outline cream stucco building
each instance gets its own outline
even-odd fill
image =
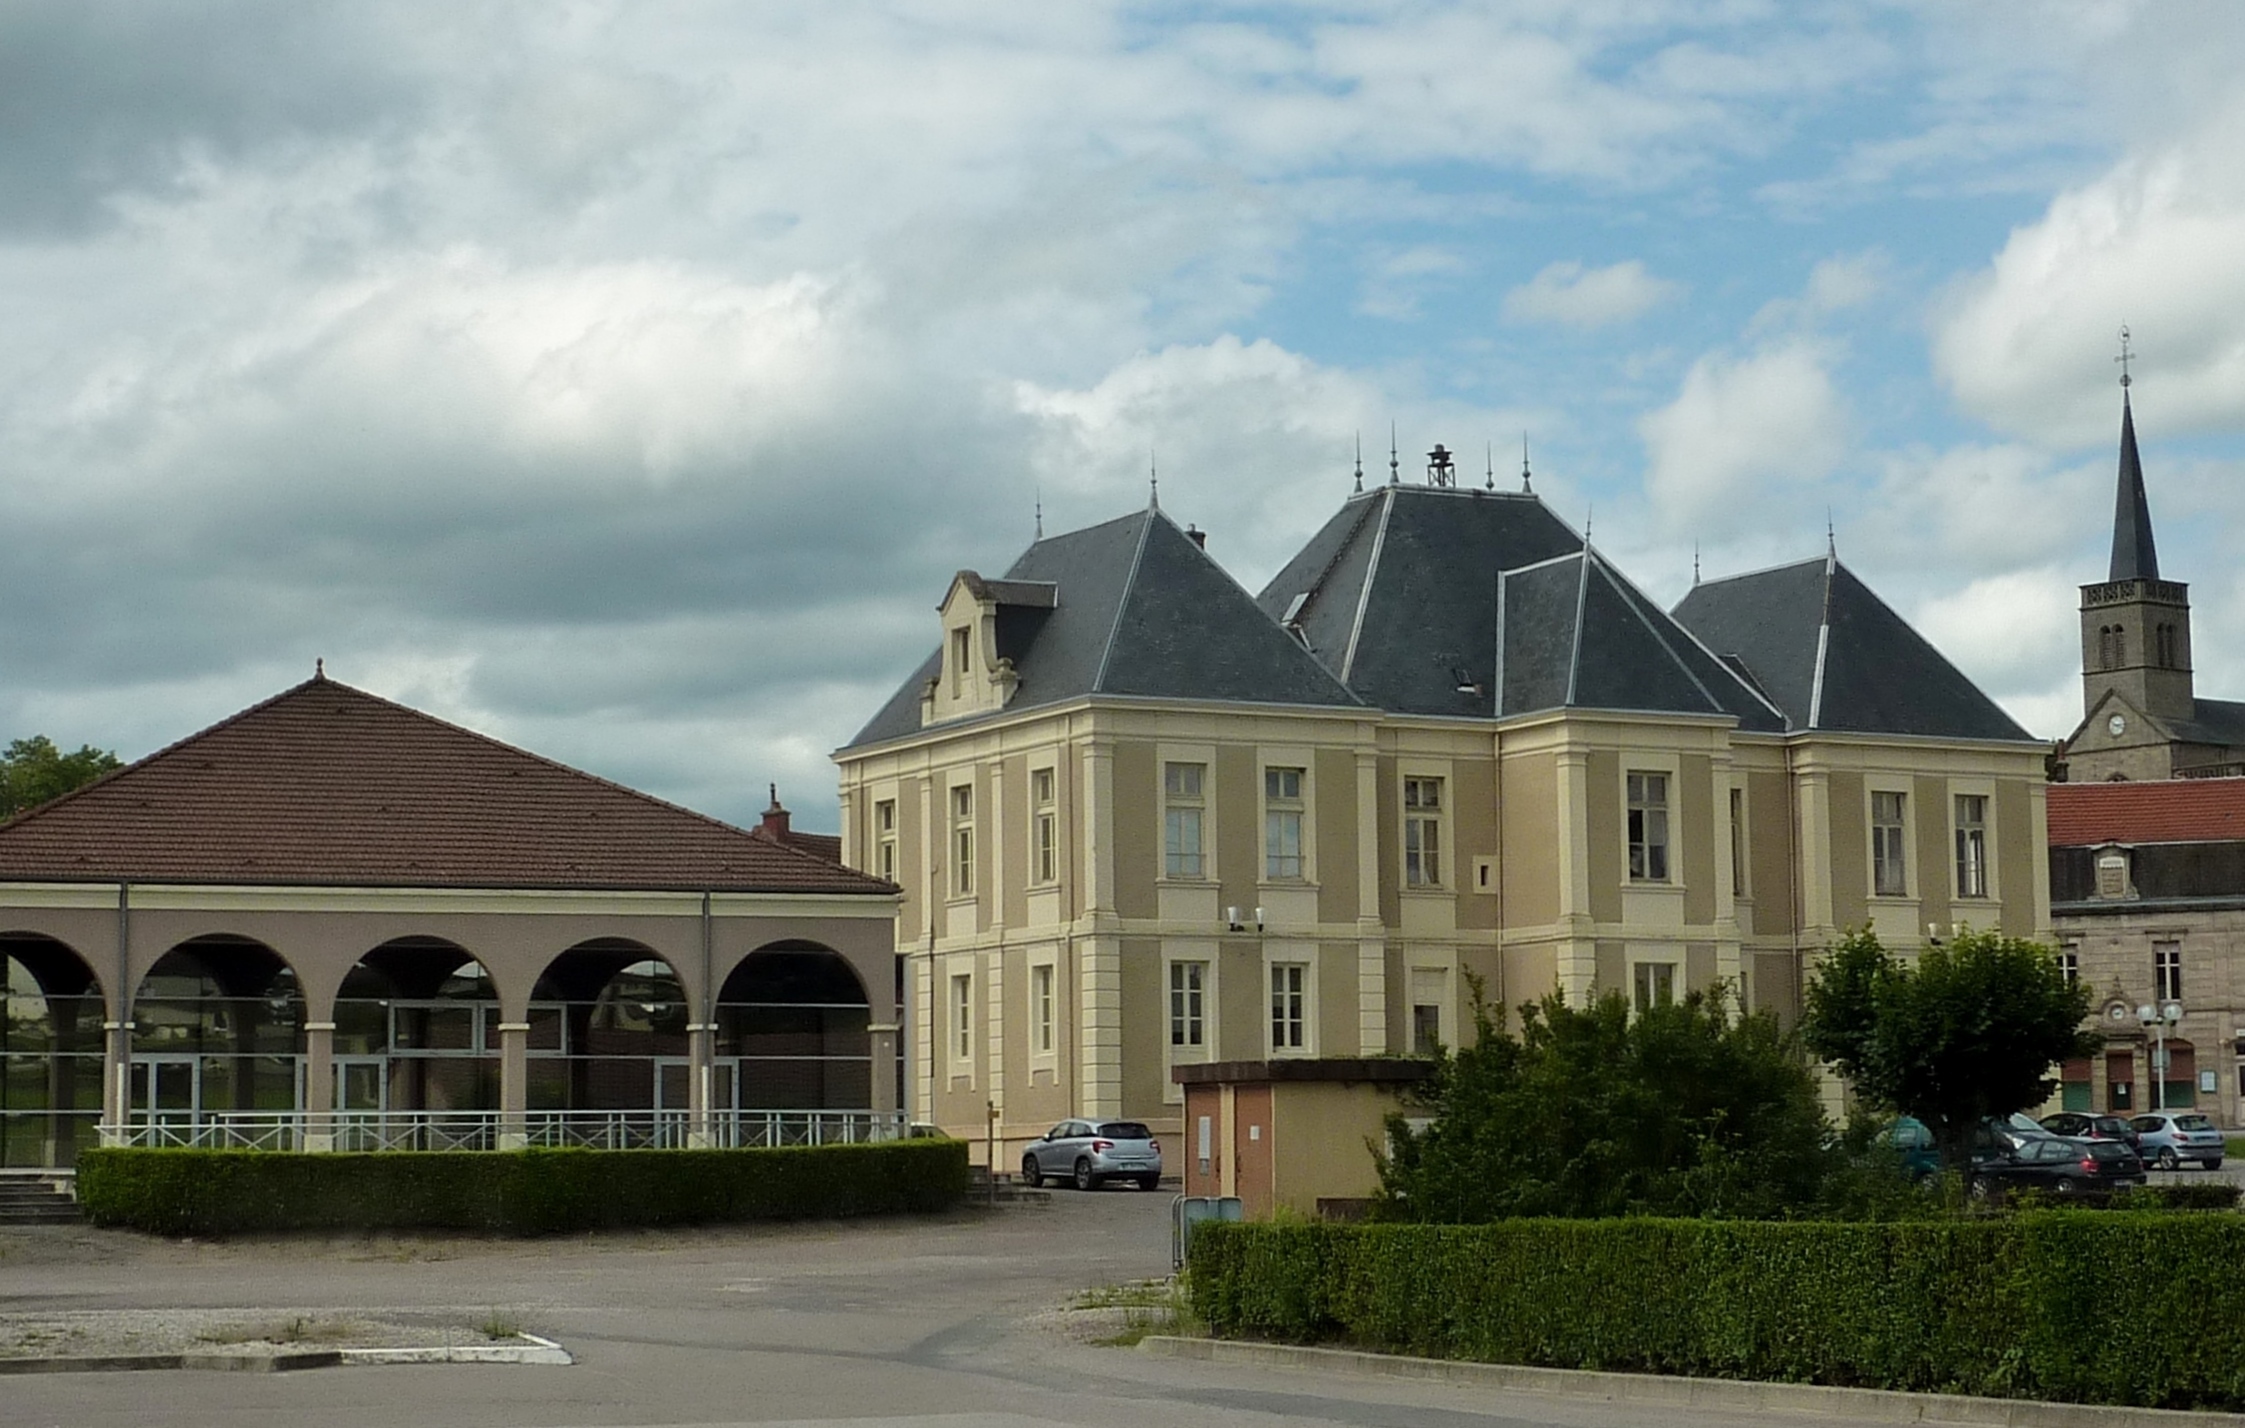
[[[1023,1143],[1066,1115],[1129,1116],[1178,1133],[1181,1063],[1410,1053],[1470,1030],[1470,978],[1507,1009],[1550,992],[1660,999],[1726,980],[1753,1005],[1795,1011],[1804,963],[1843,927],[1868,922],[1905,950],[1960,921],[2038,936],[2049,929],[2041,743],[2034,742],[1832,556],[1696,587],[1673,613],[1660,610],[1533,494],[1456,489],[1438,469],[1425,486],[1394,483],[1352,496],[1259,596],[1251,596],[1158,507],[1033,543],[1001,580],[961,571],[941,598],[934,654],[839,754],[845,863],[902,887],[896,942],[904,965],[905,1082],[914,1117],[981,1140],[994,1113],[1008,1166]]]

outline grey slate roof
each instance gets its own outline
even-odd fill
[[[2175,739],[2187,743],[2216,746],[2245,746],[2245,703],[2199,697],[2194,700],[2194,717],[2191,721],[2164,720]]]
[[[2032,742],[2023,729],[1840,562],[1832,555],[1694,586],[1673,613],[1715,653],[1743,664],[1755,682],[1786,715],[1791,728]]]
[[[2155,580],[2159,578],[2157,556],[2130,405],[2125,390],[2113,540],[2108,580],[2115,582],[2138,579]]]
[[[1006,713],[1096,694],[1321,706],[1359,707],[1360,701],[1258,607],[1254,599],[1165,515],[1152,509],[1033,543],[1000,580],[980,583],[998,602],[998,654],[1012,660],[1020,683]],[[919,732],[921,691],[941,671],[941,648],[930,655],[847,746],[853,748]]]

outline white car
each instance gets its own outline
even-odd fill
[[[2183,1161],[2195,1159],[2211,1171],[2222,1166],[2227,1139],[2206,1114],[2193,1111],[2156,1111],[2132,1117],[2130,1124],[2139,1137],[2140,1153],[2145,1162],[2172,1171]]]
[[[1047,1177],[1071,1182],[1078,1190],[1091,1190],[1110,1179],[1130,1180],[1146,1191],[1156,1189],[1162,1173],[1161,1148],[1149,1129],[1141,1122],[1072,1120],[1062,1122],[1028,1146],[1022,1161],[1022,1180],[1031,1187],[1040,1186]]]

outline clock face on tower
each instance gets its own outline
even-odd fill
[[[2107,725],[2110,735],[2117,738],[2125,733],[2127,726],[2127,721],[2124,715],[2115,712],[2108,721]]]

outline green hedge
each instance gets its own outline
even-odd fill
[[[1191,1241],[1190,1287],[1194,1308],[1218,1335],[1346,1344],[1392,1352],[1491,1362],[2186,1408],[2245,1406],[2245,1287],[2233,1267],[2245,1262],[2245,1217],[2050,1210],[1981,1220],[1872,1223],[1540,1219],[1479,1225],[1203,1225]]]
[[[956,1140],[920,1139],[864,1145],[744,1150],[556,1150],[302,1154],[264,1151],[100,1148],[80,1153],[76,1194],[91,1222],[172,1235],[216,1235],[290,1230],[457,1229],[516,1236],[613,1228],[942,1211],[962,1202],[967,1184],[966,1146]]]

